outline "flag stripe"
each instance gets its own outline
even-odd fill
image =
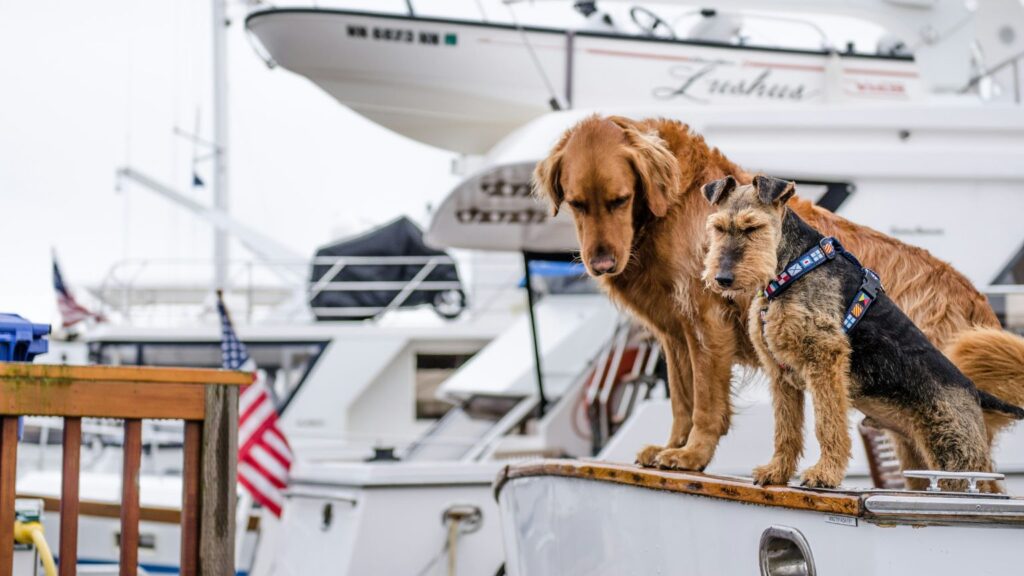
[[[284,494],[294,457],[286,438],[278,427],[278,416],[273,396],[265,381],[257,376],[256,366],[243,343],[238,339],[222,300],[218,297],[217,306],[221,321],[222,338],[221,345],[223,367],[227,369],[253,371],[254,383],[242,389],[239,399],[239,427],[238,482],[253,495],[254,500],[279,517],[284,503]]]
[[[281,489],[286,486],[287,474],[287,469],[260,447],[256,446],[248,453],[244,462],[260,472],[260,474],[266,478],[278,488]]]
[[[245,463],[239,463],[239,481],[252,495],[255,501],[268,509],[276,516],[280,517],[282,512],[283,498],[282,493]]]

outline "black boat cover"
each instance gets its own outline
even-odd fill
[[[358,236],[320,247],[316,253],[316,257],[387,257],[410,256],[448,256],[446,252],[428,247],[423,240],[423,232],[415,223],[403,216],[390,223]],[[318,320],[363,320],[381,314],[402,290],[364,290],[344,291],[327,289],[315,294],[309,303]],[[446,289],[414,290],[400,305],[401,309],[431,304],[440,315],[451,319],[459,315],[465,307],[465,297],[456,266],[450,262],[436,265],[424,281],[458,283],[458,289]],[[328,281],[334,282],[409,282],[422,270],[423,264],[347,264]],[[309,286],[313,286],[331,270],[331,264],[313,262]],[[343,309],[366,309],[361,311],[343,312]]]

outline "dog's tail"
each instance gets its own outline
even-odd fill
[[[1001,429],[1024,416],[1024,411],[1018,406],[1024,406],[1024,338],[997,328],[975,328],[960,333],[954,342],[946,348],[945,353],[954,364],[969,378],[973,381],[981,394],[981,402],[990,439]]]
[[[1016,420],[1020,420],[1024,419],[1024,408],[1022,408],[1004,401],[982,390],[979,390],[980,407],[985,411],[992,411],[1001,413],[1011,417]]]

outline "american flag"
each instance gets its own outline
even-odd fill
[[[57,299],[58,310],[62,320],[62,326],[66,328],[70,327],[82,321],[90,318],[100,321],[104,320],[103,316],[93,312],[78,303],[63,280],[61,272],[55,254],[52,259],[53,279],[54,287]]]
[[[239,396],[239,448],[238,481],[252,494],[252,498],[280,518],[284,499],[282,491],[286,488],[293,457],[289,444],[278,426],[278,415],[271,395],[263,378],[256,377],[253,384],[244,388]],[[222,337],[221,346],[223,368],[256,372],[256,365],[249,355],[244,344],[238,339],[222,299],[219,294],[217,304],[221,322]]]

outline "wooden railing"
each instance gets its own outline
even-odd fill
[[[181,575],[227,576],[235,573],[234,552],[238,401],[239,386],[253,381],[248,373],[214,370],[88,366],[58,366],[0,363],[0,576],[13,575],[13,537],[17,443],[17,417],[24,415],[53,416],[64,418],[62,490],[60,505],[59,572],[61,576],[76,575],[81,435],[81,418],[90,417],[124,419],[120,554],[120,576],[137,576],[140,508],[139,489],[143,419],[180,419],[184,421],[183,491],[181,513]]]

